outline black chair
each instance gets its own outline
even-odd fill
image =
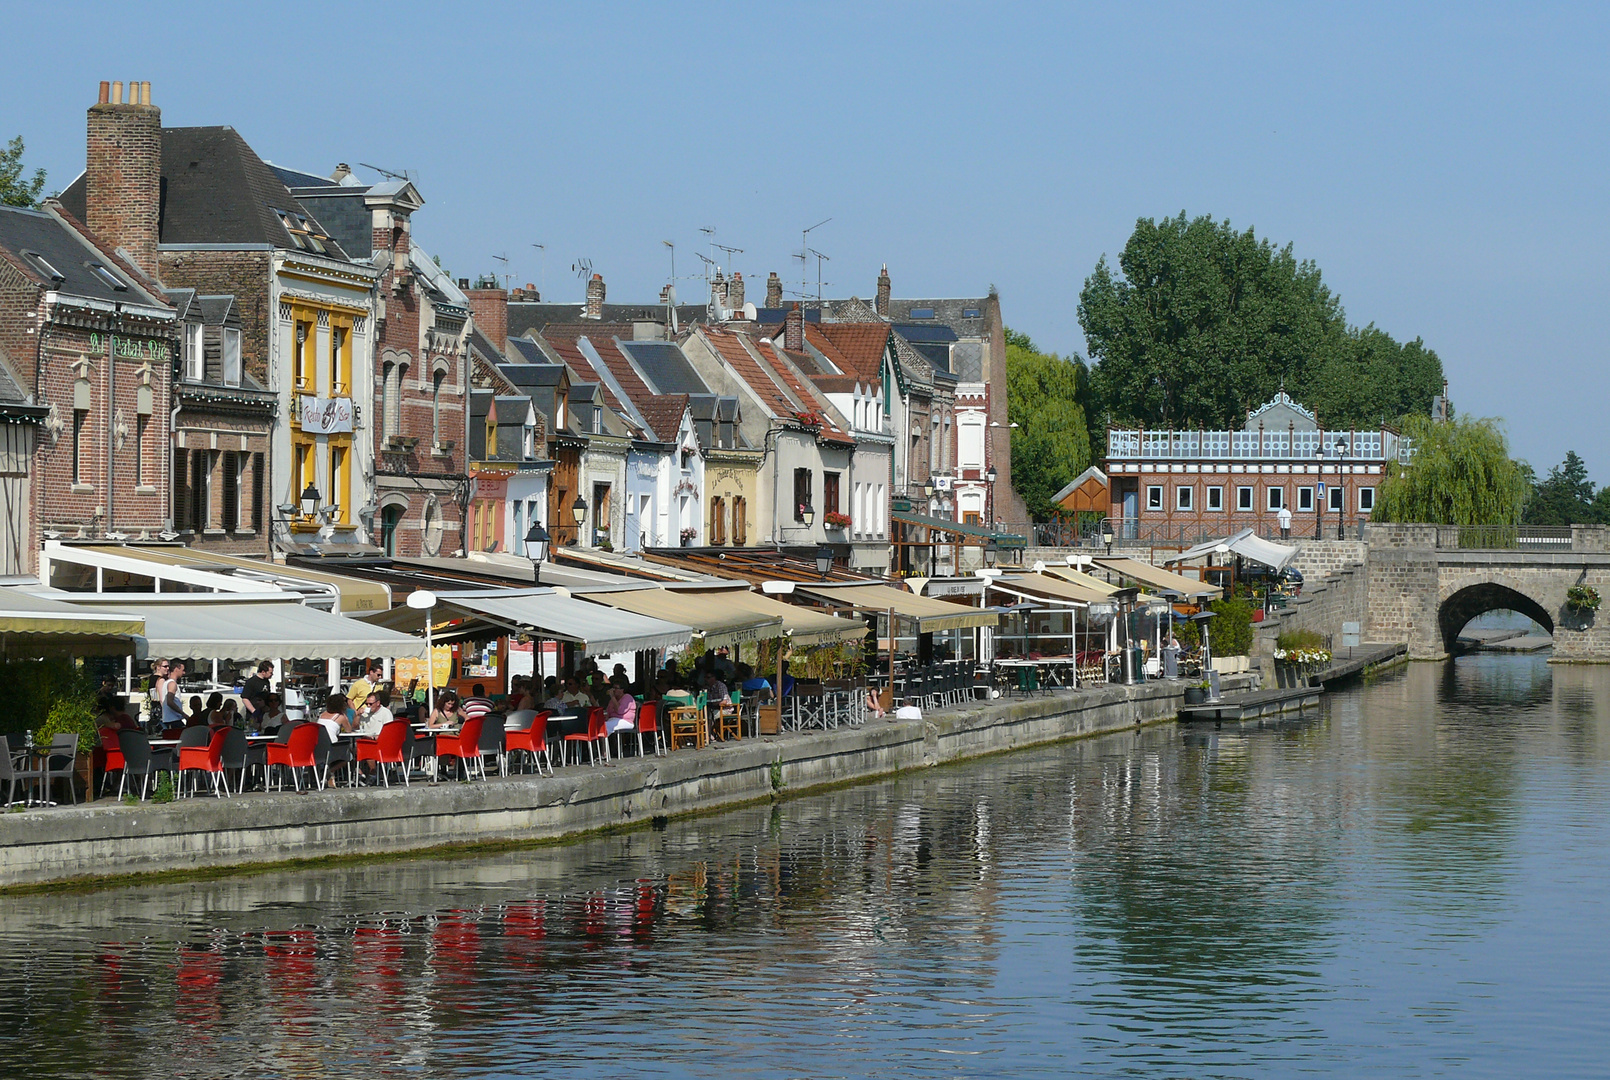
[[[245,776],[251,749],[250,745],[243,730],[231,727],[226,734],[221,753],[221,763],[225,772],[226,782],[229,771],[234,770],[237,776],[236,789],[237,794],[244,791]]]
[[[124,759],[124,767],[118,795],[122,798],[127,788],[130,778],[137,778],[140,783],[139,799],[147,798],[151,784],[152,773],[166,770],[153,754],[149,738],[144,732],[130,730],[120,730],[118,734],[119,747]],[[167,755],[167,761],[171,765],[171,755]]]
[[[326,726],[320,722],[318,738],[314,751],[315,773],[317,786],[322,789],[327,785],[332,765],[347,765],[349,769],[349,780],[355,785],[356,776],[355,759],[355,749],[350,743],[332,739]]]
[[[484,717],[478,745],[483,757],[489,754],[494,755],[499,775],[504,776],[508,775],[505,742],[505,733],[506,715],[493,713]]]
[[[5,805],[9,806],[15,804],[15,789],[18,780],[22,778],[15,768],[7,741],[5,737],[0,736],[0,783],[5,783],[8,788],[7,800]]]

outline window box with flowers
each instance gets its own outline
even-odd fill
[[[680,536],[681,546],[691,546],[697,535],[697,530],[693,527],[685,527],[680,532]]]
[[[824,524],[827,528],[845,530],[851,526],[851,519],[849,515],[830,510],[823,515]]]

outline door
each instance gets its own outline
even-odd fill
[[[1126,539],[1134,539],[1138,533],[1138,487],[1129,487],[1122,494],[1122,536]]]

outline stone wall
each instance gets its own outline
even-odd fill
[[[1270,612],[1263,622],[1255,626],[1252,653],[1253,663],[1263,671],[1265,685],[1275,684],[1274,653],[1279,633],[1296,630],[1311,630],[1327,637],[1333,650],[1340,646],[1344,623],[1357,622],[1363,632],[1368,604],[1368,576],[1363,566],[1355,565],[1340,570],[1315,584],[1309,580],[1300,595],[1283,608]]]

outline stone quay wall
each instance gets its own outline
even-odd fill
[[[552,777],[518,776],[479,782],[289,794],[253,794],[233,799],[199,797],[165,805],[101,803],[0,815],[0,888],[138,874],[238,867],[313,858],[401,853],[456,845],[553,840],[594,831],[648,823],[655,818],[701,813],[826,786],[875,779],[910,769],[1171,720],[1182,702],[1183,684],[1162,682],[967,705],[907,721],[872,720],[863,726],[752,739],[659,757],[626,758],[609,767],[568,766]]]

